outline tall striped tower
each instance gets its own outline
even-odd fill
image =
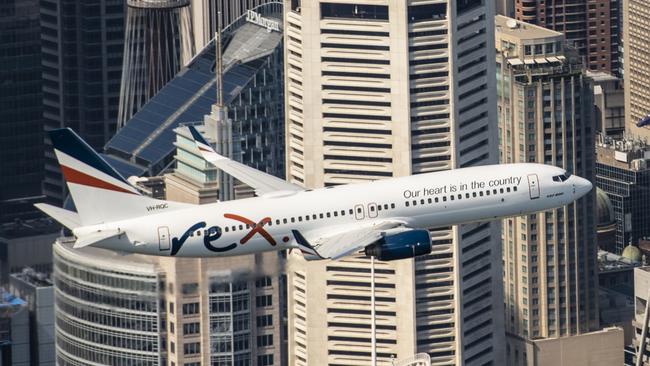
[[[122,78],[120,96],[118,120],[118,128],[122,127],[138,110],[166,84],[195,53],[190,7],[190,0],[127,0],[127,11]]]

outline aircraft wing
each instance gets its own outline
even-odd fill
[[[280,191],[291,192],[296,192],[303,191],[303,188],[269,174],[265,173],[241,163],[237,162],[218,154],[207,142],[193,126],[188,126],[194,140],[203,158],[214,165],[219,169],[225,172],[254,189],[257,195],[259,196]]]
[[[401,227],[406,227],[404,222],[396,220],[383,220],[364,226],[354,226],[348,225],[341,230],[334,233],[307,233],[304,235],[297,230],[292,231],[298,245],[300,249],[307,260],[322,259],[331,259],[335,260],[349,255],[369,245],[374,243],[383,237],[385,231]]]

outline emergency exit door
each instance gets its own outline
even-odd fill
[[[530,174],[527,176],[528,180],[529,190],[531,200],[532,199],[536,199],[540,197],[540,192],[538,175],[536,174]]]

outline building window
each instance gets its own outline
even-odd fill
[[[189,355],[196,354],[200,353],[200,342],[194,342],[192,343],[185,343],[183,347],[184,353],[184,355]]]
[[[266,314],[268,315],[257,316],[257,327],[265,327],[272,326],[273,324],[272,315],[270,314]]]
[[[274,365],[274,361],[272,353],[267,355],[259,355],[257,359],[258,362],[257,363],[258,366],[263,366]]]
[[[183,284],[182,287],[182,293],[185,295],[192,295],[197,293],[198,291],[198,283],[190,283],[188,284]]]
[[[388,20],[388,6],[376,5],[349,4],[329,3],[321,3],[321,18],[340,18],[359,19],[382,20]]]
[[[272,295],[262,295],[256,297],[256,306],[259,307],[267,307],[272,306]]]
[[[200,324],[197,322],[193,323],[189,323],[183,324],[183,335],[187,335],[198,334],[200,331]]]
[[[199,303],[189,303],[187,304],[183,304],[182,309],[183,307],[183,315],[189,315],[198,314],[199,312]]]
[[[267,334],[263,335],[257,336],[257,346],[260,347],[268,347],[273,345],[273,336],[270,334]]]

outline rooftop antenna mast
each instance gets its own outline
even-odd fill
[[[217,106],[221,111],[223,107],[223,75],[222,52],[222,45],[221,41],[222,25],[221,9],[220,8],[221,2],[217,2],[217,19],[216,44],[216,78]]]

